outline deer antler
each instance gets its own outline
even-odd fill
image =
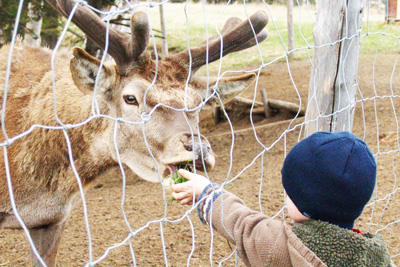
[[[131,35],[109,28],[109,47],[107,52],[112,56],[116,63],[118,71],[123,74],[129,71],[134,63],[135,63],[145,50],[149,41],[149,25],[147,15],[143,12],[136,12],[131,19]],[[72,19],[72,20],[82,31],[100,47],[104,48],[106,41],[106,34],[107,24],[100,19],[92,10],[84,6],[79,6],[76,11]],[[66,17],[68,17],[76,3],[71,1],[57,0],[46,0],[53,8]]]
[[[113,57],[117,65],[117,69],[121,74],[125,74],[133,67],[148,45],[149,39],[149,25],[147,15],[143,12],[138,11],[131,18],[131,35],[109,28],[109,47],[107,52]],[[242,22],[239,18],[232,18],[228,19],[220,33],[222,36],[223,47],[222,56],[254,46],[257,42],[261,42],[267,38],[267,31],[263,29],[268,22],[268,15],[263,11],[258,11],[247,20]],[[209,62],[217,61],[221,56],[221,39],[220,35],[215,35],[209,39],[208,52],[208,61],[206,58],[207,46],[205,42],[196,47],[169,57],[171,59],[189,65],[191,54],[192,60],[192,75],[202,66]],[[71,20],[91,39],[102,48],[105,47],[106,40],[107,24],[100,19],[92,10],[84,6],[79,6]],[[72,0],[45,0],[51,5],[60,13],[67,17],[69,16],[75,4]]]
[[[268,22],[268,15],[263,11],[258,11],[247,20],[242,22],[242,20],[238,18],[232,18],[228,19],[220,33],[209,38],[208,52],[209,50],[208,59],[209,63],[219,59],[221,56],[221,36],[223,41],[222,52],[222,56],[254,46],[258,42],[264,41],[268,36],[267,31],[263,29]],[[197,47],[182,52],[170,57],[171,58],[184,63],[189,64],[189,53],[192,55],[192,75],[202,66],[207,63],[206,56],[207,46],[205,40]],[[252,27],[253,27],[255,34],[253,32]]]

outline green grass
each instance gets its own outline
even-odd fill
[[[187,181],[189,181],[188,180],[179,174],[178,171],[181,167],[182,168],[186,170],[191,171],[189,166],[190,162],[191,161],[188,161],[185,166],[177,166],[177,167],[174,173],[171,174],[171,178],[174,184],[178,184],[183,183]]]
[[[221,71],[235,69],[235,70],[255,68],[276,60],[285,60],[288,35],[286,17],[286,6],[279,5],[249,4],[239,4],[227,5],[205,5],[208,33],[208,37],[216,33],[215,26],[221,29],[226,19],[232,16],[236,16],[242,19],[246,18],[246,8],[249,15],[260,9],[264,10],[271,16],[267,27],[269,38],[260,44],[260,49],[255,47],[236,53],[225,56],[222,61]],[[189,4],[168,3],[164,5],[167,28],[168,47],[172,53],[186,50],[189,42],[192,47],[205,40],[207,36],[205,28],[205,17],[202,4],[189,3]],[[397,42],[400,30],[400,24],[394,24],[384,25],[386,15],[370,9],[370,14],[364,14],[362,36],[362,53],[374,54],[379,46],[379,53],[397,53]],[[313,49],[308,48],[313,45],[313,36],[314,22],[316,11],[314,6],[302,7],[299,14],[299,10],[296,6],[294,11],[295,33],[295,44],[296,50],[293,60],[301,60],[312,56]],[[152,27],[156,29],[160,29],[158,6],[152,9],[148,9],[148,13],[151,19]],[[209,69],[210,73],[215,74],[219,71],[220,61],[210,64]],[[161,43],[160,39],[156,39],[157,47]],[[205,67],[198,72],[205,74]],[[187,20],[184,12],[186,8]]]
[[[376,53],[377,49],[381,53],[397,53],[397,49],[398,42],[400,35],[400,23],[395,23],[387,24],[383,22],[377,23],[365,21],[363,25],[361,48],[361,53]]]

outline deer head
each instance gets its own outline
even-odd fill
[[[264,28],[268,20],[266,13],[260,10],[244,22],[237,18],[229,18],[221,32],[222,38],[218,35],[211,37],[207,46],[205,42],[196,47],[168,57],[159,61],[154,60],[146,50],[149,40],[149,25],[147,15],[142,12],[136,12],[131,19],[131,35],[109,28],[109,44],[107,52],[115,60],[115,64],[105,64],[100,71],[100,61],[79,48],[74,48],[71,63],[71,73],[75,84],[84,94],[93,94],[97,78],[96,98],[106,104],[103,112],[132,123],[118,123],[118,148],[122,162],[128,166],[142,178],[154,182],[159,180],[159,176],[165,176],[176,169],[178,165],[190,161],[196,168],[209,170],[213,168],[215,161],[213,152],[207,139],[199,133],[197,124],[199,105],[216,105],[221,101],[226,102],[247,88],[255,78],[255,74],[246,74],[236,77],[225,78],[218,80],[210,79],[207,89],[207,78],[194,76],[195,72],[208,62],[212,62],[227,54],[248,48],[265,39],[267,34]],[[79,6],[71,20],[102,48],[106,46],[106,24],[92,11],[87,7]],[[69,16],[74,6],[73,2],[67,1],[47,0],[53,7],[65,16]],[[112,145],[113,132],[109,131],[107,138]],[[110,152],[116,160],[117,155],[114,148],[110,146]]]

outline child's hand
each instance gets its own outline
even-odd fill
[[[177,172],[189,181],[183,183],[177,184],[172,184],[171,187],[174,191],[172,194],[173,198],[183,205],[188,204],[193,204],[193,193],[195,193],[194,199],[197,200],[200,195],[206,186],[211,183],[206,177],[192,173],[183,169],[181,169]]]

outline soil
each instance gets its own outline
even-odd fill
[[[235,134],[233,140],[229,123],[225,120],[215,126],[210,110],[201,113],[201,131],[210,141],[217,157],[215,169],[209,175],[213,181],[221,183],[227,180],[232,180],[225,188],[241,197],[250,208],[260,210],[268,216],[274,216],[282,209],[284,198],[280,173],[285,154],[302,136],[302,127],[294,127],[303,122],[304,118],[293,119],[294,114],[282,111],[267,119],[261,115],[255,115],[252,120],[256,126],[253,130],[248,114],[243,109],[229,114]],[[236,254],[229,258],[234,249],[234,245],[228,243],[208,227],[198,221],[196,208],[185,217],[190,207],[171,202],[169,196],[165,202],[160,184],[155,184],[144,181],[127,171],[124,211],[135,236],[130,239],[133,249],[137,266],[165,266],[167,260],[169,266],[206,266],[217,265],[223,260],[222,266],[235,266]],[[377,156],[378,168],[377,191],[372,200],[387,198],[367,207],[355,226],[365,232],[375,232],[380,229],[390,247],[391,256],[400,254],[400,224],[389,224],[398,220],[400,215],[399,205],[400,200],[396,178],[399,173],[399,155],[393,152],[399,149],[396,115],[400,103],[397,97],[380,97],[392,94],[391,89],[400,90],[399,70],[394,74],[391,87],[390,80],[395,60],[394,55],[381,55],[376,60],[374,69],[374,58],[365,56],[360,59],[359,80],[360,89],[365,100],[357,104],[353,128],[353,132],[365,140]],[[90,224],[93,260],[97,260],[106,255],[96,266],[132,266],[132,254],[128,242],[122,243],[130,234],[121,210],[121,201],[123,185],[120,170],[114,169],[98,179],[85,196]],[[68,220],[57,258],[57,266],[84,266],[89,260],[88,236],[81,203],[79,203]],[[265,68],[260,77],[259,88],[265,88],[269,98],[299,103],[299,97],[292,83],[286,62],[278,62]],[[22,230],[1,230],[0,235],[0,266],[29,266],[30,256],[29,245]],[[290,71],[304,107],[306,107],[311,65],[308,60],[290,62]],[[241,95],[252,100],[255,90],[249,89]],[[400,265],[400,256],[392,258],[396,264]],[[158,222],[166,215],[167,220],[162,223]],[[268,151],[262,157],[260,153],[265,149]],[[238,259],[237,266],[243,266],[242,262]],[[279,213],[278,220],[283,218],[283,213]],[[262,101],[258,93],[257,100]],[[381,96],[371,100],[376,95]],[[361,99],[360,92],[357,99]]]

